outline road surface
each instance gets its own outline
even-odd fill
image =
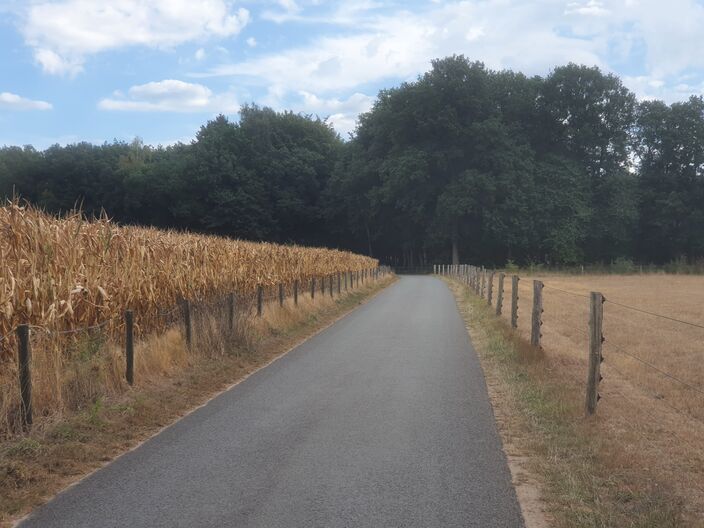
[[[482,372],[452,295],[444,283],[433,277],[407,276],[324,331],[127,454],[56,497],[29,517],[21,527],[150,527],[375,527],[522,527],[522,519],[497,431]]]

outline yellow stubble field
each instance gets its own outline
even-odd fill
[[[686,497],[687,507],[704,515],[704,276],[650,274],[642,275],[563,275],[546,273],[534,276],[520,275],[518,291],[519,301],[518,334],[526,339],[530,338],[534,279],[543,282],[542,344],[546,360],[545,365],[580,392],[586,391],[590,292],[600,292],[605,296],[603,327],[604,336],[602,373],[603,379],[599,387],[600,397],[594,424],[609,438],[623,446],[630,459],[623,463],[642,467],[645,475],[657,475],[681,496]],[[510,324],[512,286],[511,274],[507,272],[504,287],[503,318]],[[494,299],[492,305],[496,305],[497,275],[494,280]]]

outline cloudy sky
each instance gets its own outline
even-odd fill
[[[412,79],[429,68],[430,59],[456,53],[484,61],[490,68],[511,68],[529,74],[547,74],[553,67],[573,61],[617,73],[640,98],[660,98],[670,102],[704,92],[704,0],[471,0],[451,2],[436,0],[378,1],[277,0],[113,0],[0,0],[0,144],[32,144],[41,148],[84,140],[99,143],[138,136],[155,145],[190,140],[205,121],[221,112],[236,119],[239,105],[250,102],[327,117],[344,137],[353,129],[356,116],[369,108],[379,89]]]

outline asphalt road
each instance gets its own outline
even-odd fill
[[[134,450],[64,492],[37,511],[21,527],[285,527],[522,527],[523,523],[496,428],[482,372],[449,289],[436,277],[405,277],[365,305]]]

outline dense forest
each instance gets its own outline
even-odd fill
[[[7,198],[15,194],[56,213],[80,206],[88,215],[104,212],[121,222],[208,232],[248,239],[343,247],[378,257],[387,263],[424,264],[458,259],[486,264],[521,263],[569,264],[607,262],[622,258],[651,263],[704,257],[704,102],[701,96],[669,105],[659,101],[638,101],[617,77],[593,68],[572,64],[554,69],[547,77],[528,77],[512,71],[492,71],[459,55],[434,61],[431,70],[414,81],[380,92],[372,110],[361,116],[355,134],[344,142],[324,119],[252,106],[243,107],[237,122],[220,116],[204,125],[191,143],[151,148],[140,141],[54,146],[40,152],[31,147],[0,148],[0,193]]]

